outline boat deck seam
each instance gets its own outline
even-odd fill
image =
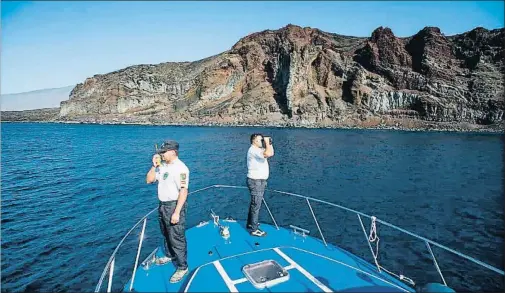
[[[281,251],[280,248],[293,249],[320,257],[342,265],[354,270],[365,274],[399,289],[405,292],[409,292],[409,291],[378,276],[369,273],[353,266],[320,254],[308,251],[297,247],[287,246],[279,246],[281,247],[267,248],[241,253],[225,257],[199,266],[192,275],[188,283],[185,288],[184,292],[188,292],[193,280],[198,273],[200,269],[211,264],[213,264],[216,268],[226,284],[230,292],[239,292],[235,286],[237,284],[243,283],[248,280],[245,278],[235,280],[231,280],[221,264],[220,261],[244,255],[266,251],[273,250],[287,261],[290,264],[284,268],[287,269],[291,269],[295,268],[316,284],[319,288],[325,292],[334,292],[323,284],[288,256]],[[304,274],[304,272],[313,277],[311,278]],[[286,256],[289,260],[283,257]]]
[[[300,248],[294,247],[289,247],[291,248],[299,251],[317,256],[342,265],[359,272],[367,275],[374,278],[382,281],[401,290],[405,292],[409,292],[408,290],[390,282],[384,279],[374,275],[355,267],[340,261],[331,258],[320,254],[305,250]]]
[[[213,262],[214,265],[220,275],[228,288],[230,292],[239,292],[235,286],[233,282],[226,272],[225,270],[219,261],[220,260],[217,260]]]
[[[283,258],[291,265],[295,268],[301,273],[308,279],[311,281],[322,290],[325,292],[333,292],[332,290],[322,283],[316,278],[301,266],[288,256],[282,252],[279,248],[274,248],[273,250],[277,253]]]

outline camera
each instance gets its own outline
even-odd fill
[[[261,139],[262,145],[263,146],[261,147],[266,148],[265,138],[269,138],[269,145],[272,145],[273,140],[272,137],[268,136],[263,136],[262,141]]]

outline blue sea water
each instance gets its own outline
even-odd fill
[[[245,185],[246,163],[245,158],[251,133],[258,132],[271,135],[274,139],[275,155],[270,161],[271,175],[268,188],[297,193],[343,205],[377,217],[502,269],[504,248],[503,141],[501,135],[469,133],[409,132],[374,130],[333,130],[233,127],[200,127],[3,123],[1,129],[1,292],[22,291],[93,291],[110,255],[121,238],[141,217],[157,205],[156,186],[145,184],[145,174],[149,170],[155,143],[171,138],[180,141],[180,157],[190,169],[190,191],[214,184]],[[380,261],[388,270],[404,274],[420,284],[440,280],[423,242],[378,224],[380,240]],[[504,291],[503,277],[434,247],[434,252],[448,285],[457,290]],[[327,241],[347,249],[371,262],[370,253],[356,215],[314,204],[314,208]],[[190,197],[189,222],[194,224],[207,219],[209,205],[221,213],[231,213],[234,217],[244,219],[247,214],[247,191],[236,190],[226,194],[221,191]],[[267,193],[266,198],[279,224],[286,226],[293,224],[307,228],[317,237],[317,232],[306,204],[293,199]],[[153,223],[148,237],[159,238],[157,223]],[[269,222],[267,214],[262,210],[261,220]],[[130,254],[135,255],[135,248],[133,244]]]

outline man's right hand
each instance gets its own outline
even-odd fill
[[[161,162],[161,156],[159,154],[155,154],[152,159],[153,165],[155,167],[159,167]]]
[[[272,138],[268,137],[263,137],[263,138],[265,141],[265,145],[269,145],[270,143],[270,139]]]
[[[152,183],[156,181],[156,172],[158,171],[157,169],[161,164],[161,157],[159,154],[155,154],[152,158],[153,168],[152,166],[146,176],[146,180],[147,184],[148,184]]]

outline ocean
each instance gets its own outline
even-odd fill
[[[504,234],[503,159],[503,140],[501,135],[477,133],[417,132],[379,130],[298,129],[284,128],[105,125],[32,123],[1,123],[1,249],[2,292],[93,291],[110,255],[125,233],[144,215],[157,206],[156,186],[146,184],[145,176],[150,167],[155,144],[160,144],[166,139],[176,139],[180,144],[180,157],[190,169],[190,191],[216,184],[245,186],[246,154],[251,133],[262,133],[273,137],[275,156],[269,160],[271,173],[267,188],[300,194],[328,201],[366,213],[503,269]],[[407,276],[420,284],[428,282],[441,282],[424,243],[381,224],[376,224],[380,240],[379,262],[389,270]],[[432,247],[448,285],[457,290],[504,291],[503,277],[438,248]],[[325,208],[322,204],[314,204],[314,209],[327,241],[346,249],[373,263],[367,244],[356,216],[342,210]],[[222,190],[189,196],[188,222],[195,226],[199,221],[210,219],[209,212],[211,208],[222,215],[244,220],[247,216],[248,190],[235,190],[226,194]],[[278,223],[284,226],[291,224],[306,228],[315,236],[319,235],[305,202],[267,192],[266,199]],[[153,221],[147,235],[153,240],[161,239],[157,222]],[[268,214],[263,209],[260,220],[269,222]],[[134,255],[136,247],[133,243],[128,255]],[[365,221],[366,230],[371,224]],[[128,265],[133,266],[133,257]]]

